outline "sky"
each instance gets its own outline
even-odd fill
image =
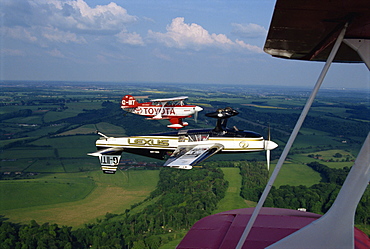
[[[288,60],[275,58],[263,52],[263,48],[274,8],[275,0],[126,0],[0,0],[1,34],[0,53],[0,80],[100,81],[186,84],[190,83],[294,86],[313,87],[324,65],[322,62],[312,62]],[[323,88],[363,88],[370,89],[370,75],[365,65],[361,64],[333,64],[323,84]]]

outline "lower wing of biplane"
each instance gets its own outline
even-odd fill
[[[211,144],[202,144],[182,146],[178,147],[164,164],[164,166],[169,167],[181,169],[190,169],[208,158],[212,156],[224,148],[223,145],[216,143]],[[87,155],[99,157],[100,162],[102,171],[107,174],[114,174],[116,171],[120,161],[122,152],[125,151],[125,147],[112,147],[92,153],[90,153]]]

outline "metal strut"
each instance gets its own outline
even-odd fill
[[[312,91],[310,96],[306,103],[298,120],[285,147],[268,182],[259,200],[239,241],[235,249],[241,249],[245,242],[251,229],[252,228],[257,217],[278,174],[285,160],[296,137],[299,131],[316,96],[318,91],[321,86],[323,81],[334,58],[343,40],[348,24],[346,23],[343,28],[338,37],[332,49],[319,77],[313,90]]]

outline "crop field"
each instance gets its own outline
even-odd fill
[[[279,187],[282,185],[286,185],[297,186],[301,185],[310,186],[314,184],[319,183],[321,179],[320,174],[316,172],[309,167],[301,163],[295,163],[286,161],[283,165],[275,181],[274,186]],[[270,174],[272,173],[275,167],[276,163],[272,163],[270,170]]]
[[[326,147],[328,148],[333,147],[333,148],[338,147],[346,148],[348,147],[345,143],[345,139],[341,139],[340,137],[332,137],[334,136],[319,134],[321,135],[311,134],[307,134],[303,136],[299,135],[298,135],[293,145],[293,148],[315,148]],[[354,145],[356,146],[358,150],[359,149],[359,145]]]
[[[48,147],[43,148],[37,147],[19,147],[11,150],[7,150],[2,153],[3,157],[4,158],[17,160],[18,159],[27,158],[32,159],[30,158],[35,158],[35,155],[37,155],[37,158],[49,158],[54,156],[54,152],[52,148]]]
[[[242,178],[239,172],[240,172],[239,168],[222,168],[223,173],[225,174],[225,178],[229,183],[229,184],[225,197],[219,202],[218,207],[213,213],[217,213],[235,209],[250,207],[254,207],[254,205],[249,206],[245,201],[240,195],[241,181]]]
[[[95,140],[99,137],[96,135],[90,135],[88,136],[68,136],[60,137],[42,138],[32,143],[33,145],[40,146],[45,146],[52,145],[52,148],[58,151],[58,156],[62,158],[79,157],[85,157],[87,153],[96,150],[95,145]],[[81,146],[81,144],[87,145],[89,146]]]
[[[119,126],[113,125],[109,123],[105,122],[101,122],[101,123],[96,124],[96,129],[105,134],[107,134],[111,136],[124,136],[126,135],[125,130],[124,128]]]
[[[42,159],[40,159],[33,162],[23,171],[24,173],[31,172],[37,172],[52,173],[56,173],[65,172],[63,166],[60,161],[56,160]]]
[[[60,133],[56,136],[65,136],[78,135],[82,135],[91,134],[95,132],[96,130],[95,125],[91,124],[87,124],[89,125],[84,125],[79,127],[75,129],[70,130],[65,132]]]
[[[46,176],[38,177],[35,179],[0,181],[1,191],[2,189],[1,197],[2,201],[0,205],[0,211],[15,209],[16,208],[23,208],[55,204],[66,202],[73,202],[85,198],[95,187],[94,181],[88,177],[80,175],[78,176],[73,176],[62,174],[55,174],[52,176]]]
[[[137,171],[120,171],[113,175],[106,175],[99,171],[83,173],[54,174],[50,174],[30,180],[0,181],[1,191],[1,196],[0,213],[13,222],[22,222],[26,223],[30,220],[34,219],[41,223],[48,222],[77,227],[89,222],[94,222],[97,218],[102,217],[108,212],[113,213],[122,213],[132,205],[145,199],[155,187],[158,180],[158,170],[139,170]]]

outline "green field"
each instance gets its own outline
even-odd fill
[[[158,179],[158,170],[120,170],[114,175],[106,175],[101,172],[97,158],[86,155],[97,150],[94,143],[99,136],[93,133],[97,130],[109,136],[121,136],[172,131],[167,128],[168,120],[155,121],[123,112],[119,106],[120,98],[126,94],[146,96],[150,99],[184,95],[189,95],[189,103],[197,103],[205,109],[199,115],[197,124],[193,118],[186,119],[189,123],[189,128],[214,127],[215,120],[207,118],[204,114],[230,105],[240,111],[239,115],[228,122],[230,128],[236,123],[238,128],[255,131],[266,137],[270,125],[272,140],[278,143],[279,147],[271,153],[273,157],[270,172],[271,174],[288,138],[299,113],[306,100],[305,96],[295,90],[284,94],[268,89],[243,89],[239,86],[227,92],[221,91],[215,87],[200,91],[199,86],[166,87],[162,89],[157,86],[108,85],[100,84],[93,91],[90,84],[71,86],[65,88],[54,86],[44,93],[31,84],[27,87],[15,87],[3,94],[0,111],[0,136],[0,172],[2,176],[0,183],[0,215],[14,222],[27,223],[33,219],[40,223],[46,222],[77,227],[103,217],[107,213],[122,213],[132,205],[143,201],[156,186]],[[366,130],[366,117],[351,117],[359,110],[367,110],[363,103],[367,102],[353,93],[346,103],[341,96],[328,98],[321,97],[310,111],[309,117],[314,120],[310,123],[305,122],[274,184],[275,187],[286,185],[301,185],[310,186],[321,181],[320,175],[305,164],[315,161],[322,163],[332,168],[340,168],[352,166],[363,140],[362,130]],[[254,206],[256,204],[240,198],[241,178],[238,168],[222,168],[229,185],[226,195],[219,203],[214,213],[235,209]],[[208,161],[265,161],[265,153],[248,153],[250,154],[215,155]],[[159,162],[157,160],[123,152],[121,157],[135,164],[142,162]],[[185,232],[173,235],[178,239],[162,248],[174,248],[181,239]],[[156,200],[151,200],[135,208],[130,212],[138,212]],[[26,110],[31,110],[26,116],[18,113]],[[315,124],[324,120],[324,126]],[[338,153],[342,157],[333,157]],[[312,154],[321,156],[313,158]]]
[[[241,182],[242,178],[239,172],[240,172],[239,168],[222,168],[222,170],[225,176],[225,178],[229,183],[229,185],[226,194],[224,198],[219,201],[218,208],[212,213],[217,213],[235,209],[254,207],[254,205],[249,202],[247,202],[240,196]]]
[[[284,163],[274,183],[274,187],[278,187],[282,185],[288,185],[297,186],[301,185],[310,186],[317,183],[321,180],[320,174],[316,172],[307,166],[301,163],[291,163],[287,162],[285,163]],[[275,166],[274,162],[271,166],[270,170],[270,174],[272,173],[275,167]]]
[[[0,204],[0,212],[20,208],[24,208],[47,205],[64,203],[65,202],[73,202],[85,198],[96,186],[93,180],[90,178],[81,174],[78,175],[56,174],[40,176],[35,179],[0,181],[1,197],[2,202]]]
[[[110,123],[105,122],[101,122],[101,123],[96,124],[96,129],[105,134],[112,136],[125,136],[126,134],[125,130],[122,127],[110,124]]]
[[[0,181],[1,191],[1,195],[0,214],[6,217],[9,221],[16,222],[26,223],[33,219],[40,223],[46,222],[78,227],[102,217],[107,213],[122,213],[132,205],[145,199],[157,184],[159,171],[155,170],[138,170],[136,171],[119,171],[114,175],[106,175],[99,171],[84,173],[52,174],[34,179],[28,180]]]

